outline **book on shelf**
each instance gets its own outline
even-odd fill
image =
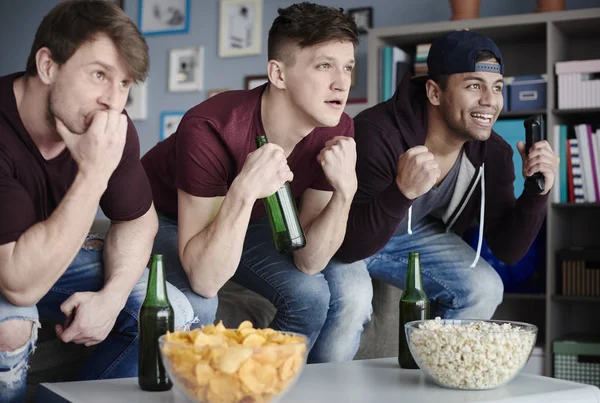
[[[553,148],[560,158],[560,165],[556,177],[552,196],[555,203],[567,203],[600,202],[600,129],[596,130],[589,124],[580,124],[575,126],[559,125],[554,126]]]

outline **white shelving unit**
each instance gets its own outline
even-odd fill
[[[557,91],[553,64],[559,61],[594,59],[600,58],[600,7],[567,11],[516,15],[461,21],[453,21],[378,28],[370,31],[368,42],[368,101],[366,107],[376,105],[378,97],[378,48],[394,44],[413,54],[417,44],[430,42],[446,32],[465,28],[489,36],[497,43],[504,57],[506,76],[548,74],[547,109],[503,113],[501,117],[525,117],[540,113],[546,116],[547,138],[552,145],[553,125],[600,122],[600,109],[573,110],[563,111],[557,110]],[[538,345],[544,349],[544,375],[552,375],[552,341],[572,332],[589,332],[600,333],[600,324],[596,310],[600,309],[600,298],[564,297],[556,295],[556,280],[557,276],[556,251],[570,246],[600,246],[600,228],[591,224],[600,222],[600,203],[587,204],[552,204],[548,205],[546,251],[546,292],[542,294],[505,294],[504,301],[496,313],[495,318],[525,321],[539,325]]]

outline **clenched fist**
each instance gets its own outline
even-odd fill
[[[326,142],[325,146],[320,152],[317,159],[321,166],[328,181],[334,189],[348,198],[352,198],[357,190],[356,163],[356,145],[353,138],[341,136],[337,136]]]
[[[270,196],[277,192],[285,183],[293,181],[293,175],[287,163],[287,160],[281,147],[273,143],[267,143],[248,155],[247,159],[241,171],[236,180],[239,184],[241,182],[245,193],[252,196],[253,199],[258,199]]]
[[[435,160],[433,154],[428,151],[427,147],[423,146],[417,146],[409,149],[400,156],[398,163],[396,181],[399,190],[409,199],[414,199],[428,192],[435,184],[441,175],[441,171],[438,164]]]
[[[80,171],[100,177],[107,182],[121,160],[126,140],[128,122],[126,116],[119,111],[113,110],[95,112],[89,127],[84,134],[74,134],[66,127],[62,121],[56,118],[56,128],[70,152],[72,157],[76,162]]]

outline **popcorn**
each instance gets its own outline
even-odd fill
[[[439,384],[446,387],[462,389],[488,389],[497,387],[509,381],[525,365],[533,348],[536,338],[536,332],[519,326],[480,321],[467,324],[452,324],[451,320],[444,322],[439,317],[434,320],[427,321],[417,327],[409,329],[408,335],[412,353],[420,367],[428,373]]]

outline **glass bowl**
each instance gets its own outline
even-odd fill
[[[242,403],[261,402],[277,402],[295,383],[305,364],[308,350],[308,340],[306,336],[289,332],[281,332],[270,329],[265,329],[270,336],[266,336],[267,344],[260,346],[251,346],[235,345],[235,341],[229,345],[195,345],[166,340],[164,335],[159,338],[159,347],[163,364],[174,386],[184,393],[193,402],[238,402]],[[226,329],[232,337],[236,337],[236,329]],[[188,333],[202,332],[198,329]],[[279,340],[288,344],[277,344]],[[265,332],[264,328],[258,332]],[[187,333],[179,333],[183,336]]]
[[[404,326],[410,351],[415,361],[422,371],[437,384],[445,388],[474,390],[493,389],[508,383],[523,369],[529,358],[535,345],[538,329],[535,325],[521,322],[493,320],[442,320],[438,318],[432,320],[422,320],[410,322]]]

